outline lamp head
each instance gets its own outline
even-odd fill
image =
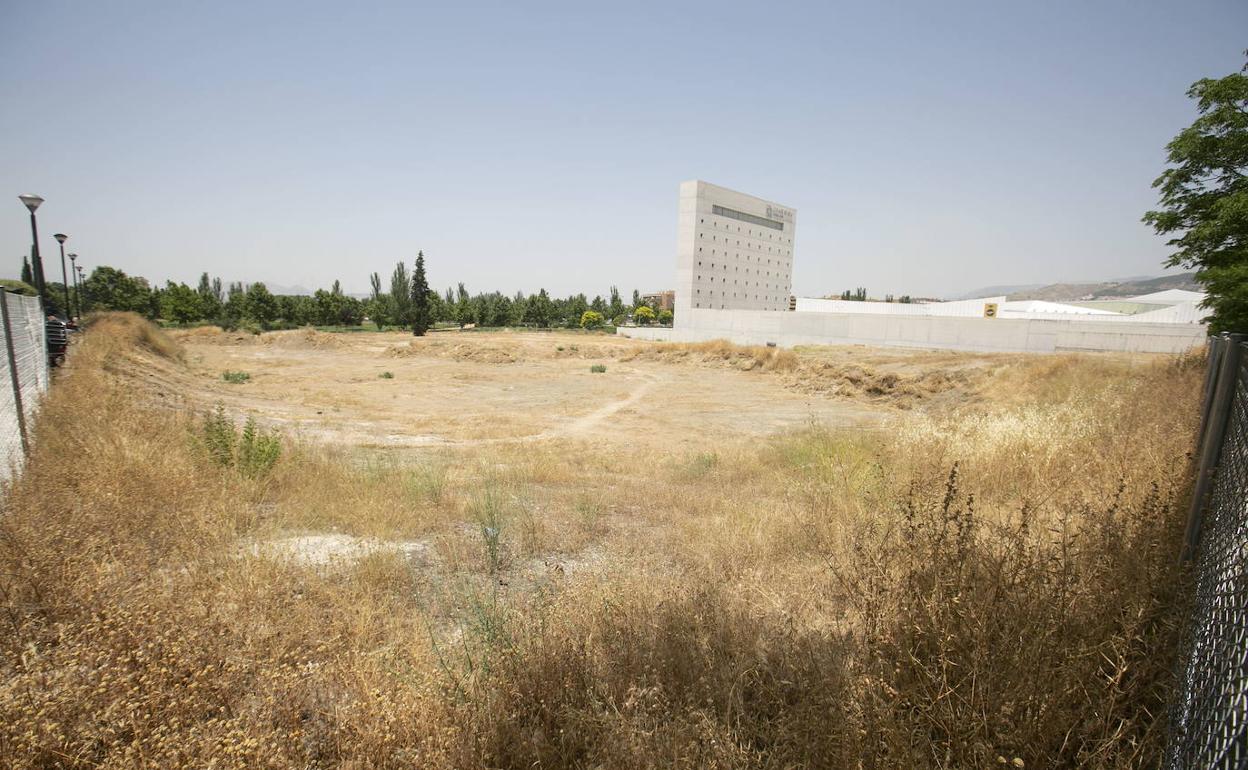
[[[24,194],[17,196],[29,210],[33,214],[36,210],[44,201],[42,197],[32,194]]]
[[[76,262],[76,260],[78,256],[76,253],[71,253],[67,256],[71,259],[71,263]]]
[[[63,244],[67,240],[68,236],[62,233],[57,233],[53,236],[59,243]]]

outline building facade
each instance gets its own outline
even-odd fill
[[[667,310],[672,311],[675,307],[675,290],[665,290],[653,293],[642,294],[641,298],[643,302],[653,307],[657,310]]]
[[[681,183],[679,204],[676,303],[675,317],[678,327],[691,310],[703,309],[726,310],[788,311],[797,213],[793,208],[697,180]]]

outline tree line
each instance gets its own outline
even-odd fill
[[[534,294],[490,292],[471,294],[462,282],[439,293],[428,286],[423,252],[419,252],[412,270],[405,262],[397,262],[387,284],[377,272],[370,275],[371,294],[364,300],[344,294],[337,279],[329,289],[318,289],[311,295],[275,295],[262,283],[224,282],[203,272],[196,287],[170,281],[163,287],[154,287],[145,279],[108,266],[96,267],[81,285],[81,301],[84,311],[114,310],[129,311],[179,324],[210,323],[226,328],[278,329],[305,326],[358,326],[368,319],[381,328],[404,328],[420,335],[436,324],[589,328],[629,322],[671,324],[673,313],[646,304],[636,289],[627,303],[615,286],[611,287],[606,298],[580,293],[563,298],[553,297],[543,288]]]

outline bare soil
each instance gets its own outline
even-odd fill
[[[206,407],[215,403],[309,438],[361,447],[467,446],[575,437],[597,442],[660,443],[673,449],[766,435],[813,422],[832,427],[872,427],[896,407],[909,408],[926,397],[934,404],[943,391],[958,389],[957,398],[970,397],[973,375],[987,365],[984,359],[971,356],[937,357],[927,353],[892,353],[884,357],[853,348],[822,348],[786,355],[783,367],[760,366],[746,352],[640,343],[602,334],[555,332],[450,332],[415,338],[406,333],[325,333],[306,330],[255,335],[202,329],[178,333],[193,380],[169,386]],[[251,380],[238,385],[221,381],[222,371],[248,372]],[[592,364],[603,364],[608,372],[592,373]],[[167,377],[186,378],[170,368]],[[933,377],[942,387],[930,388]]]

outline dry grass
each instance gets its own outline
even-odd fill
[[[801,392],[842,399],[858,400],[904,409],[909,409],[937,397],[952,396],[960,402],[972,397],[986,372],[968,368],[962,360],[955,366],[935,366],[917,369],[913,367],[881,366],[857,358],[869,358],[861,355],[841,355],[831,361],[817,356],[804,357],[793,351],[771,347],[735,345],[722,339],[698,343],[666,343],[635,348],[619,360],[659,361],[669,363],[694,363],[781,375],[785,386]]]
[[[686,456],[651,449],[616,457],[575,441],[401,454],[289,444],[272,472],[254,479],[214,462],[196,437],[201,416],[153,408],[118,370],[177,364],[177,346],[135,318],[99,318],[44,406],[28,471],[8,491],[0,531],[0,753],[13,767],[986,767],[1021,760],[1026,766],[1124,768],[1158,764],[1182,585],[1174,564],[1200,370],[1189,360],[1146,363],[1095,357],[1031,358],[986,370],[968,406],[938,415],[898,411],[883,432],[843,433],[819,428]],[[395,543],[318,563],[256,546],[314,535],[328,542]],[[741,361],[796,377],[810,361],[764,348],[745,353],[708,344],[687,355]]]

